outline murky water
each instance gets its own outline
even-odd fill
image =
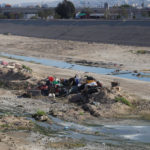
[[[138,76],[134,73],[126,71],[118,73],[114,75],[115,69],[105,68],[96,67],[86,66],[74,64],[68,63],[61,61],[54,60],[50,59],[45,59],[32,57],[22,56],[10,54],[4,53],[2,52],[1,54],[0,52],[1,56],[4,56],[17,59],[23,60],[23,61],[39,63],[47,66],[52,66],[56,67],[61,68],[71,69],[80,71],[89,72],[100,74],[111,75],[116,76],[122,78],[134,79],[143,81],[147,81],[150,82],[150,74],[143,73],[142,72],[140,76]]]
[[[149,145],[150,143],[150,122],[139,126],[137,125],[107,125],[103,124],[97,125],[82,125],[71,122],[68,122],[60,120],[60,119],[49,116],[53,121],[53,124],[51,125],[44,123],[38,122],[38,126],[39,125],[46,128],[50,128],[55,131],[57,131],[56,135],[60,137],[70,137],[75,139],[82,140],[89,142],[100,143],[111,144],[120,146],[127,145],[138,146]],[[140,120],[139,123],[140,125]]]
[[[33,121],[38,125],[45,128],[47,130],[54,131],[53,135],[60,137],[69,137],[78,140],[82,140],[86,142],[99,143],[110,144],[123,147],[129,145],[129,146],[140,147],[150,146],[150,123],[149,121],[137,120],[133,120],[127,121],[128,122],[130,122],[130,126],[129,124],[125,125],[114,123],[116,125],[113,125],[113,122],[106,122],[104,124],[102,120],[100,124],[91,124],[93,125],[85,124],[79,124],[71,122],[64,121],[60,119],[50,116],[48,117],[52,120],[52,124],[50,124],[46,122],[39,122],[30,117],[30,114],[22,114],[23,116],[27,116],[27,118]],[[4,115],[4,111],[0,111],[0,115]],[[126,121],[125,120],[120,121],[125,123]]]

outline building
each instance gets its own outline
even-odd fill
[[[5,4],[5,8],[11,8],[11,5],[9,4]]]
[[[33,17],[37,17],[37,14],[33,13],[35,14],[24,14],[24,19],[32,19]]]

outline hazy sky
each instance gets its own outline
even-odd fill
[[[37,2],[51,2],[55,0],[0,0],[0,3],[6,3],[13,4],[20,3],[24,3]]]
[[[57,1],[62,1],[60,0],[0,0],[0,4],[4,3],[7,4],[5,3],[14,4],[29,3],[35,3],[33,2],[43,3]],[[140,2],[141,4],[142,1],[146,2],[147,1],[147,5],[148,4],[150,3],[150,0],[125,0],[121,0],[119,1],[121,2]],[[107,2],[112,3],[114,1],[118,1],[120,0],[93,0],[94,1],[99,2],[103,1],[101,2],[109,1]],[[85,1],[83,0],[70,0],[74,2],[79,1]],[[91,3],[93,1],[91,0],[87,0]]]

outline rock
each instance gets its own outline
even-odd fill
[[[17,105],[17,107],[23,107],[23,105]]]
[[[115,89],[115,90],[119,92],[121,91],[121,87],[119,86],[117,86],[113,88]]]
[[[35,114],[31,116],[36,120],[43,122],[48,121],[49,118],[45,115],[41,115]]]
[[[51,116],[57,117],[57,111],[55,110],[50,110],[49,113],[49,115],[53,115]]]
[[[132,71],[135,73],[138,73],[138,71],[136,70]]]
[[[75,103],[82,103],[86,102],[86,97],[82,96],[84,95],[78,94],[73,94],[75,95],[71,95],[71,97],[69,99],[70,102]]]
[[[86,111],[87,111],[92,115],[96,117],[100,117],[101,116],[97,109],[97,107],[93,105],[87,104],[83,105],[82,108]]]
[[[119,82],[116,82],[115,81],[111,82],[111,84],[112,88],[118,86],[119,86]]]
[[[135,76],[140,77],[141,75],[141,73],[139,73]]]
[[[39,121],[42,121],[43,122],[48,120],[48,117],[44,115],[40,117]]]
[[[63,113],[62,112],[58,112],[57,115],[58,116],[63,116]]]

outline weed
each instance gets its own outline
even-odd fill
[[[0,81],[0,88],[4,88],[5,85],[3,81]]]
[[[28,61],[31,63],[37,64],[41,64],[41,63],[33,61]]]
[[[36,114],[36,115],[41,116],[46,115],[46,113],[44,111],[40,110],[38,110]]]
[[[126,98],[122,97],[115,97],[115,101],[118,102],[123,102],[121,103],[125,104],[129,106],[133,106],[132,105]]]
[[[7,128],[11,127],[7,124],[4,124],[0,126],[2,128]]]
[[[26,71],[32,72],[32,69],[29,67],[25,65],[22,65],[22,68],[28,70]]]
[[[84,115],[84,112],[80,112],[79,115]]]
[[[141,114],[141,119],[146,120],[150,120],[150,114],[146,113],[145,114]]]
[[[50,142],[47,144],[47,148],[52,147],[50,148],[61,149],[59,148],[68,149],[74,149],[78,148],[83,147],[86,145],[80,141],[76,141],[68,140],[69,141],[64,141],[54,142]]]
[[[146,54],[148,52],[145,50],[137,50],[137,52],[135,53],[140,54]]]

